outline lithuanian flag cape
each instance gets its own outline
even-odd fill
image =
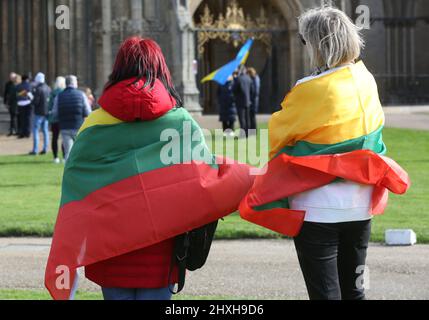
[[[270,153],[271,159],[282,152],[294,156],[301,156],[343,153],[361,149],[371,150],[379,154],[387,153],[382,138],[382,131],[385,119],[374,78],[362,62],[358,63],[323,76],[296,85],[287,96],[282,104],[282,110],[274,114],[269,124],[270,144],[271,148]]]
[[[45,276],[45,284],[54,299],[69,299],[76,279],[76,269],[155,244],[219,219],[237,210],[239,203],[253,183],[248,166],[239,164],[227,165],[214,163],[214,157],[207,148],[202,131],[185,109],[177,108],[157,120],[146,122],[123,123],[102,109],[91,114],[82,127],[65,168],[60,209],[56,224]],[[170,157],[171,163],[164,161]]]
[[[346,68],[303,82],[294,87],[286,97],[282,105],[282,110],[274,114],[269,124],[270,144],[270,161],[267,167],[267,174],[256,178],[255,184],[240,206],[241,218],[290,236],[296,236],[300,231],[306,212],[289,210],[288,197],[334,182],[338,178],[376,186],[373,197],[372,210],[374,215],[382,213],[387,203],[387,189],[397,193],[404,193],[409,185],[409,179],[405,171],[393,161],[383,156],[387,151],[382,138],[382,132],[385,119],[379,97],[375,80],[363,63],[359,62]]]
[[[374,186],[371,207],[371,214],[376,215],[382,214],[387,206],[388,191],[398,194],[403,194],[408,190],[410,183],[408,175],[399,165],[389,158],[379,155],[369,150],[360,150],[342,154],[295,157],[282,154],[270,161],[265,175],[256,177],[255,183],[240,205],[240,214],[243,219],[287,236],[294,237],[299,234],[305,217],[305,211],[298,211],[289,209],[288,197],[334,182],[338,178]]]

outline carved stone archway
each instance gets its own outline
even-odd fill
[[[244,18],[251,20],[249,25],[253,26],[259,34],[263,33],[264,23],[258,25],[257,21],[263,14],[262,5],[270,7],[274,9],[275,15],[279,17],[284,25],[282,31],[281,40],[278,36],[273,40],[273,44],[277,47],[276,53],[272,59],[276,59],[279,69],[274,68],[272,72],[276,72],[284,79],[276,90],[278,96],[284,97],[289,88],[293,86],[299,78],[303,77],[307,71],[307,67],[303,58],[305,52],[303,47],[296,36],[298,27],[297,22],[297,17],[304,11],[299,1],[291,0],[251,1],[252,7],[249,7],[249,2],[239,0],[240,9],[244,11]],[[221,6],[225,9],[221,12],[210,10],[216,25],[219,19],[226,19],[228,6],[231,8],[231,1],[226,2],[222,5],[206,0],[190,0],[188,8],[194,19],[194,27],[198,36],[198,29],[201,25],[201,19],[204,14],[204,9],[206,6],[214,8]],[[209,84],[205,86],[200,86],[203,99],[201,103],[205,106],[205,110],[209,112],[214,112],[213,102],[216,98],[213,92],[217,86]],[[277,108],[279,102],[277,98],[266,104],[273,108]],[[270,46],[271,39],[267,40],[262,38],[258,42]],[[266,31],[273,31],[274,26],[271,22]],[[221,65],[218,60],[215,66],[213,64],[210,68],[215,68]],[[211,86],[209,98],[207,95],[207,86]],[[197,54],[205,51],[200,46],[197,51]],[[221,41],[217,40],[216,46],[222,46]],[[200,59],[200,65],[208,60],[206,59]],[[265,108],[264,112],[271,112],[274,110]],[[250,11],[253,11],[253,16],[249,16]],[[211,108],[207,106],[207,103],[211,104]],[[230,39],[227,41],[222,41],[231,43]],[[273,84],[278,85],[274,80]],[[209,70],[204,70],[202,74]],[[218,39],[215,35],[214,39]]]
[[[302,59],[304,54],[303,49],[295,35],[298,29],[297,18],[305,9],[299,0],[270,0],[276,6],[282,14],[287,24],[287,26],[290,31],[290,39],[289,39],[291,46],[290,58],[289,65],[294,66],[291,70],[291,83],[294,83],[304,72],[309,70],[309,65],[307,60]],[[189,0],[189,10],[192,17],[204,0]],[[316,5],[320,4],[320,1],[314,0],[313,3],[307,4],[316,6]]]

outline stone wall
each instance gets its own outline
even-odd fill
[[[0,0],[0,86],[3,87],[4,82],[11,71],[34,74],[40,71],[46,73],[48,81],[52,83],[57,75],[75,74],[79,76],[81,86],[90,86],[99,95],[110,72],[117,49],[122,40],[128,36],[135,34],[152,37],[159,42],[164,51],[175,82],[185,101],[186,108],[198,113],[201,109],[199,103],[199,93],[197,89],[193,63],[196,58],[196,48],[193,17],[203,0],[25,0]],[[370,7],[372,16],[379,19],[372,24],[371,30],[363,32],[367,42],[363,56],[368,66],[376,75],[380,75],[380,90],[385,101],[398,92],[409,87],[409,81],[393,80],[399,86],[391,87],[391,82],[384,81],[382,75],[399,77],[403,74],[412,75],[412,81],[419,81],[420,92],[429,78],[429,68],[427,32],[429,28],[429,0],[336,0],[331,2],[341,7],[352,17],[357,4],[365,4]],[[270,0],[284,17],[288,25],[287,54],[287,78],[290,86],[298,79],[310,72],[306,55],[296,36],[297,30],[296,17],[305,9],[329,2],[325,0]],[[67,5],[70,9],[70,30],[58,30],[55,25],[57,16],[55,10],[60,5]],[[419,18],[412,29],[399,26],[391,27],[384,18],[402,18]]]

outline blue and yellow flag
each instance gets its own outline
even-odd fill
[[[202,79],[201,83],[204,83],[208,81],[215,81],[222,85],[226,83],[228,79],[240,65],[242,65],[246,63],[250,53],[250,51],[254,41],[253,39],[249,39],[241,49],[238,54],[236,58],[232,61],[208,75]]]

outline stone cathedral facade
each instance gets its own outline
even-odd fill
[[[28,73],[44,72],[51,83],[57,75],[77,74],[81,87],[91,87],[99,96],[111,70],[116,52],[122,40],[129,36],[137,34],[155,39],[163,49],[178,89],[184,98],[186,108],[195,113],[214,113],[216,109],[216,84],[199,84],[203,76],[233,59],[241,44],[249,37],[254,37],[256,41],[248,62],[257,69],[262,79],[261,112],[270,113],[276,110],[284,96],[297,80],[310,72],[304,49],[297,36],[297,16],[306,9],[325,3],[331,3],[342,9],[353,19],[359,19],[358,7],[365,4],[370,10],[370,28],[363,31],[366,43],[362,58],[378,80],[381,98],[385,104],[416,104],[429,102],[429,1],[425,0],[213,0],[0,0],[0,84],[3,85],[9,72]],[[57,21],[64,11],[57,11],[61,5],[68,8],[69,28],[58,28]]]

